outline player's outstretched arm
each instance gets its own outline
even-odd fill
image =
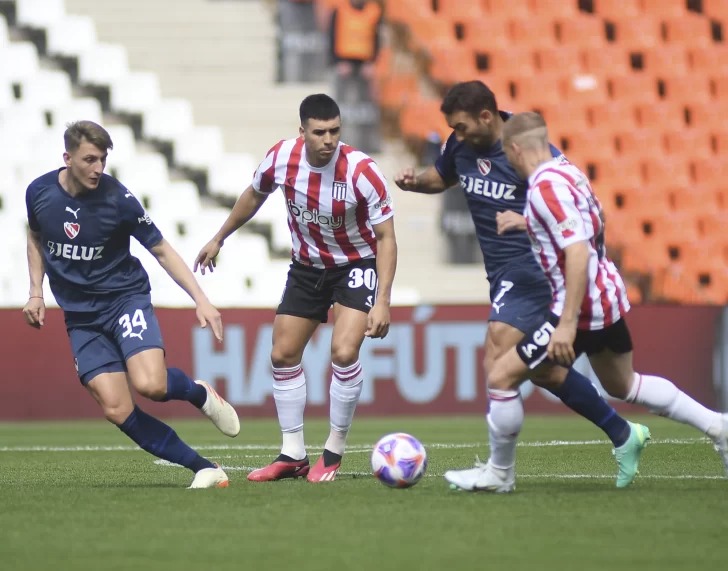
[[[388,333],[391,320],[390,313],[391,293],[397,262],[397,247],[394,226],[394,220],[392,216],[388,220],[373,226],[377,245],[376,263],[378,276],[377,295],[374,305],[369,314],[368,326],[365,336],[375,338],[384,338]]]
[[[267,198],[267,194],[255,191],[251,184],[243,193],[236,202],[230,214],[217,233],[201,250],[194,262],[193,271],[195,272],[200,268],[203,276],[206,268],[212,272],[216,264],[215,259],[224,243],[225,239],[249,221],[255,215]]]
[[[436,194],[444,191],[452,185],[448,185],[443,179],[437,169],[433,165],[421,173],[416,175],[414,168],[408,168],[401,171],[395,176],[395,182],[399,188],[405,191],[429,194]]]
[[[27,323],[35,328],[39,328],[44,324],[45,310],[43,295],[43,282],[45,273],[45,269],[42,255],[41,234],[28,229],[27,238],[27,253],[29,276],[30,280],[29,299],[23,310],[23,313]]]
[[[167,241],[163,240],[148,250],[155,256],[159,263],[173,280],[192,298],[196,305],[197,316],[203,329],[209,323],[216,338],[221,342],[223,337],[223,328],[220,313],[210,302],[198,284],[194,276],[181,257]]]

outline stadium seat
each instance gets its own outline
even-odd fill
[[[570,18],[557,19],[555,23],[555,33],[560,45],[567,46],[577,49],[581,47],[603,47],[607,43],[604,24],[601,19],[588,15],[576,15]]]
[[[638,50],[657,46],[661,43],[662,38],[660,21],[652,16],[642,16],[637,19],[625,16],[625,17],[614,21],[616,30],[615,35],[618,45],[629,50]]]
[[[640,15],[639,0],[593,0],[594,11],[597,15],[610,21],[623,18],[634,18]]]
[[[698,215],[697,222],[698,231],[703,238],[710,239],[714,239],[725,235],[726,224],[728,223],[728,217],[725,213],[719,212],[709,212]]]
[[[615,156],[614,144],[614,140],[610,132],[591,129],[585,131],[567,133],[562,144],[562,149],[568,158],[573,151],[578,155],[585,159],[594,160],[604,159]]]
[[[491,50],[501,49],[512,46],[508,29],[508,22],[506,19],[500,20],[488,16],[487,18],[470,21],[464,23],[464,43],[472,48],[475,52],[487,52]]]
[[[192,105],[187,99],[162,99],[158,105],[145,111],[143,115],[142,130],[144,137],[159,140],[171,140],[180,135],[191,130],[194,126]]]
[[[457,23],[465,23],[475,20],[482,20],[486,19],[486,15],[484,6],[477,2],[462,2],[462,0],[438,0],[438,8],[436,14],[440,17],[450,22]]]
[[[608,90],[612,99],[619,100],[630,100],[633,104],[654,102],[658,100],[658,92],[656,80],[652,77],[639,74],[633,74],[624,76],[610,77],[607,82]]]
[[[639,159],[635,158],[632,159],[626,158],[625,159],[596,161],[595,166],[595,175],[593,178],[594,183],[600,188],[609,187],[615,189],[638,189],[642,184],[642,167]]]
[[[428,17],[434,18],[434,14],[432,11],[432,3],[428,0],[399,0],[395,2],[387,2],[385,8],[384,16],[388,21],[406,25],[414,19]]]
[[[663,154],[661,135],[660,131],[650,130],[633,129],[633,130],[617,133],[616,138],[616,146],[618,154],[622,156],[639,156],[648,153]]]
[[[431,58],[431,62],[429,70],[429,74],[433,79],[442,83],[445,85],[449,85],[472,78],[477,72],[475,55],[471,48],[461,44],[454,44],[450,46],[430,46],[429,51]]]
[[[714,131],[712,135],[713,150],[716,155],[724,157],[728,154],[728,131]]]
[[[703,13],[712,18],[723,21],[728,21],[728,0],[702,0]]]
[[[586,114],[582,108],[566,105],[558,104],[556,105],[549,105],[537,106],[534,110],[538,111],[544,118],[547,122],[549,133],[559,133],[581,131],[585,131],[589,128]]]
[[[584,107],[590,105],[599,104],[607,101],[608,97],[605,84],[602,79],[592,75],[578,75],[564,79],[561,83],[565,101],[570,105]]]
[[[619,100],[589,105],[586,110],[589,125],[594,128],[615,132],[623,130],[627,130],[635,127],[635,120],[632,106],[628,101]]]
[[[237,199],[247,186],[252,180],[254,172],[257,166],[255,159],[251,156],[247,154],[234,153],[226,153],[220,157],[217,161],[211,164],[208,171],[208,183],[210,188],[213,193],[218,193],[228,197]]]
[[[455,28],[454,24],[438,18],[433,15],[424,17],[411,16],[408,20],[407,24],[411,32],[410,45],[410,50],[423,50],[429,53],[432,46],[441,44],[450,45],[456,43]]]
[[[712,38],[711,23],[708,19],[694,13],[690,12],[682,16],[666,18],[664,22],[666,33],[666,41],[669,43],[680,43],[688,47],[697,46],[707,46],[712,44]]]
[[[128,125],[120,124],[109,124],[105,126],[114,144],[114,148],[109,154],[107,161],[108,167],[115,167],[129,162],[133,160],[136,154],[136,143],[134,134],[132,130]]]
[[[558,77],[547,77],[541,75],[530,77],[520,77],[514,81],[515,92],[514,98],[522,107],[555,104],[561,102],[563,99],[559,83]]]
[[[113,110],[134,113],[142,113],[159,105],[161,98],[161,94],[158,77],[155,73],[147,72],[131,72],[127,76],[114,80],[111,84],[111,95],[110,102]]]
[[[71,122],[81,120],[88,120],[93,121],[99,124],[103,124],[103,116],[101,106],[98,99],[90,97],[79,98],[71,99],[66,102],[60,102],[56,105],[51,106],[49,109],[52,115],[52,125],[55,127],[62,127]]]
[[[72,88],[69,75],[62,71],[48,70],[43,69],[33,76],[23,80],[22,98],[24,102],[31,106],[39,109],[46,110],[59,104],[65,103],[70,101],[72,97]]]
[[[689,170],[691,184],[698,185],[706,185],[714,189],[719,192],[728,187],[728,163],[723,160],[718,160],[714,157],[696,157],[691,159],[688,166]]]
[[[510,36],[514,44],[523,47],[542,48],[556,45],[555,29],[554,22],[549,19],[511,19],[509,23]]]
[[[174,209],[181,213],[199,213],[202,209],[199,192],[197,186],[192,182],[188,180],[173,181],[168,184],[165,194],[168,198],[161,207],[167,209],[169,205],[174,204]]]
[[[7,21],[4,15],[0,14],[0,54],[2,51],[9,42],[9,38]]]
[[[27,42],[18,42],[16,43],[9,43],[5,48],[3,67],[3,75],[9,82],[20,82],[38,74],[39,70],[39,63],[37,50],[34,44]]]
[[[659,77],[667,77],[677,75],[683,75],[687,73],[689,69],[688,60],[688,53],[685,47],[679,44],[672,45],[663,45],[644,49],[642,53],[644,71],[648,74]]]
[[[695,128],[692,128],[679,131],[667,131],[664,136],[665,148],[668,155],[679,155],[683,157],[690,157],[709,156],[712,152],[712,143],[710,135],[707,130]]]
[[[670,189],[670,203],[673,209],[682,212],[695,212],[699,214],[721,208],[722,199],[721,192],[717,190],[714,186],[706,184],[691,184],[690,186],[680,188]]]
[[[577,75],[585,72],[583,60],[580,54],[570,46],[560,46],[556,47],[547,47],[536,51],[535,56],[536,65],[540,73],[552,75],[560,74],[565,75]]]
[[[650,153],[642,159],[642,172],[645,183],[653,186],[674,187],[680,187],[685,188],[690,186],[690,172],[686,159],[682,159],[673,157],[660,156],[654,153]]]
[[[728,100],[728,76],[720,75],[716,75],[711,78],[710,82],[710,86],[711,92],[714,97],[720,101],[724,101]],[[708,101],[708,99],[703,96],[702,101]]]
[[[402,107],[406,102],[408,95],[419,90],[419,80],[417,75],[413,73],[395,74],[380,81],[378,92],[379,103],[382,108],[399,112]]]
[[[673,102],[681,104],[710,101],[712,98],[710,81],[707,77],[700,75],[692,75],[678,76],[677,75],[662,79],[665,91],[665,98]]]
[[[148,198],[157,197],[169,186],[169,175],[167,163],[165,157],[158,153],[141,153],[135,155],[129,160],[117,166],[118,177],[123,183],[139,200],[144,196]],[[149,210],[163,206],[150,199]],[[172,202],[164,205],[172,207]]]
[[[695,73],[710,76],[720,76],[728,74],[728,46],[721,44],[713,44],[711,45],[695,46],[688,49],[688,57],[691,70]]]
[[[19,25],[37,28],[45,28],[63,19],[65,15],[65,9],[64,0],[15,0],[16,10],[16,20]]]
[[[685,108],[678,103],[674,103],[671,101],[659,101],[661,102],[643,103],[638,104],[634,106],[636,122],[638,126],[643,129],[648,129],[678,130],[686,128],[685,115]]]
[[[581,50],[587,72],[600,76],[608,75],[614,77],[631,74],[630,55],[627,49],[618,44],[596,48],[592,47],[586,48]]]
[[[660,186],[641,185],[630,192],[622,193],[623,209],[642,212],[648,212],[652,210],[661,211],[667,211],[670,205],[668,192]]]
[[[670,258],[667,246],[661,242],[648,240],[642,240],[639,248],[626,246],[623,251],[621,264],[622,268],[628,272],[644,273],[646,269],[654,272],[666,267],[670,264]]]
[[[192,129],[175,137],[173,141],[174,145],[174,155],[176,163],[186,166],[200,168],[206,168],[215,163],[224,152],[224,143],[221,129],[216,126],[197,126]]]
[[[72,56],[77,56],[93,48],[97,42],[96,28],[93,19],[87,16],[67,15],[63,19],[55,21],[49,25],[46,34],[48,52],[55,55]]]
[[[579,4],[578,0],[564,0],[557,2],[550,0],[532,0],[531,4],[531,8],[535,16],[541,18],[555,18],[553,19],[565,18],[580,17]]]
[[[509,0],[506,4],[501,0],[482,0],[484,5],[488,10],[489,14],[500,15],[505,15],[510,18],[519,19],[528,19],[533,17],[531,0]]]
[[[486,53],[488,60],[488,64],[487,73],[502,77],[508,77],[516,74],[520,77],[535,74],[536,70],[534,53],[530,48],[511,47],[507,48],[490,50]]]
[[[78,60],[78,80],[80,84],[101,85],[109,85],[122,80],[129,75],[128,59],[126,50],[123,46],[116,44],[97,43],[94,47],[80,54]]]
[[[672,18],[678,18],[686,16],[687,12],[686,4],[685,0],[640,0],[641,2],[643,11],[651,15],[661,19]]]

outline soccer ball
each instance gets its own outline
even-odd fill
[[[425,473],[427,468],[427,455],[424,446],[414,437],[405,433],[393,433],[383,437],[375,444],[371,459],[372,472],[379,481],[387,486],[395,488],[406,488],[415,485]]]

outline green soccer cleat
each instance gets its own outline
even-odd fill
[[[630,435],[628,439],[622,446],[615,448],[613,452],[616,458],[619,469],[616,485],[619,488],[624,488],[630,485],[633,481],[638,472],[639,462],[641,454],[651,437],[649,429],[645,426],[629,422],[630,428]]]

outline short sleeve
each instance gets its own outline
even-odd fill
[[[136,197],[130,192],[124,189],[120,205],[122,212],[123,219],[127,222],[130,228],[130,235],[132,236],[147,249],[151,249],[162,241],[163,237],[160,231],[153,222],[150,217]]]
[[[539,182],[531,192],[531,207],[542,221],[551,236],[561,250],[574,243],[585,241],[591,238],[587,230],[571,189],[568,184],[548,180]]]
[[[384,222],[394,215],[392,195],[388,192],[386,180],[379,168],[373,161],[369,161],[356,178],[354,182],[357,196],[360,196],[362,201],[366,202],[369,219],[372,225],[376,225]]]
[[[457,180],[457,176],[454,151],[457,143],[454,132],[447,140],[441,149],[440,155],[434,165],[440,176],[445,183],[452,183]]]
[[[31,231],[36,232],[40,232],[40,226],[37,220],[33,207],[33,202],[35,193],[33,187],[29,186],[26,191],[26,204],[28,224]]]
[[[254,190],[262,194],[271,194],[279,185],[276,183],[275,176],[276,165],[278,153],[284,141],[282,140],[268,152],[265,158],[259,165],[254,174],[252,184]]]

